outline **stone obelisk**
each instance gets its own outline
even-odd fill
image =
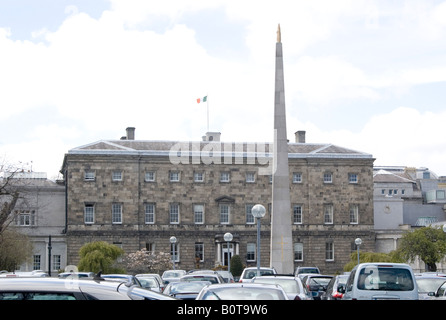
[[[294,273],[292,232],[291,221],[291,209],[289,179],[288,152],[288,146],[286,126],[286,113],[285,104],[284,81],[283,58],[280,26],[279,24],[277,33],[275,75],[274,138],[273,172],[272,187],[272,206],[270,254],[270,265],[275,268],[278,273]]]

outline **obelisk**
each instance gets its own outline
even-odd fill
[[[270,265],[275,268],[278,273],[294,273],[292,232],[291,221],[291,210],[289,180],[288,151],[288,146],[286,126],[286,113],[285,104],[284,81],[283,59],[280,24],[277,33],[275,73],[274,126],[274,140],[272,192],[272,208],[270,250]]]

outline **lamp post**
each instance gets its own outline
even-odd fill
[[[357,254],[358,266],[360,263],[360,254],[359,256],[360,245],[362,244],[362,240],[360,238],[356,238],[355,241],[355,243],[357,247]]]
[[[230,233],[228,232],[224,234],[224,239],[227,243],[227,247],[228,253],[227,252],[228,262],[228,271],[231,272],[230,269],[230,241],[232,241],[233,237],[234,236]]]
[[[175,236],[171,236],[173,237],[170,237],[170,242],[173,246],[173,250],[172,248],[173,254],[173,268],[175,271],[175,245],[177,241],[177,238]]]
[[[264,206],[260,204],[256,204],[252,209],[251,212],[254,217],[257,221],[257,276],[260,276],[260,219],[264,217],[266,212],[266,210]]]

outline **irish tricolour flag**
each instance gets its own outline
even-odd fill
[[[207,96],[202,97],[204,98],[199,98],[197,99],[197,103],[206,102],[207,100]]]

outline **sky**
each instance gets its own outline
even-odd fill
[[[246,0],[0,0],[0,162],[17,164],[27,170],[46,172],[51,180],[58,177],[65,153],[71,149],[101,140],[119,139],[128,127],[136,127],[135,136],[138,140],[200,141],[206,130],[221,132],[221,141],[273,142],[274,78],[276,31],[280,22],[282,34],[288,138],[293,142],[295,131],[306,130],[306,143],[328,143],[374,155],[376,166],[427,167],[441,177],[446,173],[446,1],[430,0],[293,0],[260,1]],[[197,98],[208,97],[208,103],[197,103]]]

